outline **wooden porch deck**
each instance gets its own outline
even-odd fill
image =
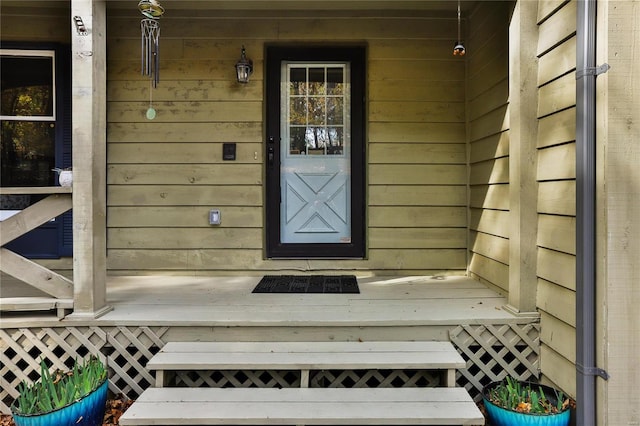
[[[539,374],[539,318],[515,316],[503,308],[508,300],[475,280],[460,276],[432,276],[392,277],[358,276],[360,294],[252,294],[260,277],[115,276],[108,279],[107,299],[113,310],[98,319],[75,318],[71,314],[60,321],[54,311],[47,313],[3,312],[0,327],[0,349],[7,354],[0,376],[4,381],[0,404],[0,411],[6,411],[9,401],[18,394],[15,389],[20,381],[37,373],[41,356],[46,356],[62,368],[76,358],[90,353],[103,354],[113,372],[110,381],[110,390],[135,398],[154,381],[153,373],[146,368],[147,361],[169,341],[451,341],[469,366],[458,371],[458,386],[464,386],[473,394],[485,383],[512,373],[528,379]],[[13,290],[3,284],[2,297],[9,297]]]
[[[357,277],[361,294],[252,294],[261,277],[128,276],[113,276],[108,278],[107,299],[112,311],[90,322],[105,325],[135,325],[196,326],[307,327],[430,326],[468,324],[491,324],[530,321],[535,318],[516,317],[502,308],[507,304],[506,298],[473,279],[463,276]],[[46,322],[49,317],[46,313],[32,313],[26,316],[2,312],[4,327]],[[2,284],[2,298],[10,298],[25,295],[34,297],[37,290],[28,287],[26,295],[21,288]],[[76,322],[73,315],[61,322]],[[57,317],[50,320],[58,322]]]
[[[506,303],[506,299],[475,280],[465,277],[358,277],[360,294],[252,294],[261,277],[146,277],[110,277],[108,285],[108,300],[114,309],[99,321],[121,324],[134,324],[200,326],[360,326],[403,326],[508,322],[518,320],[502,308]]]

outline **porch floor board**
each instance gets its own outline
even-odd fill
[[[111,277],[109,284],[109,302],[115,308],[101,320],[125,323],[159,325],[181,323],[185,325],[284,326],[374,326],[458,324],[468,322],[504,323],[514,319],[513,315],[501,308],[507,303],[506,299],[473,279],[462,277],[406,277],[394,278],[382,277],[358,278],[361,294],[253,294],[252,291],[260,277],[188,277]]]
[[[532,318],[517,317],[505,310],[507,299],[474,279],[462,276],[358,277],[360,294],[289,294],[251,293],[261,277],[197,277],[175,276],[112,276],[108,278],[107,299],[113,310],[91,323],[123,326],[144,324],[150,326],[237,326],[306,327],[427,326],[469,324],[493,324],[530,322]],[[3,327],[10,326],[47,317],[37,313],[28,318],[23,315],[14,317],[3,311]],[[82,320],[71,315],[62,322]]]

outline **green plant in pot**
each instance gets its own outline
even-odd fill
[[[96,357],[92,356],[81,362],[76,362],[71,371],[56,370],[51,373],[43,359],[40,364],[41,376],[39,380],[30,384],[23,382],[18,386],[19,395],[11,407],[13,418],[17,426],[79,426],[101,426],[104,415],[108,386],[106,366]]]
[[[564,393],[548,386],[519,380],[507,376],[504,380],[491,383],[485,387],[482,394],[485,408],[493,426],[529,425],[562,426],[567,426],[570,420],[572,400],[564,395]]]

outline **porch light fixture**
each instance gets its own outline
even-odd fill
[[[237,82],[245,84],[249,82],[249,78],[253,71],[253,63],[251,59],[247,59],[246,55],[246,51],[244,46],[242,46],[241,55],[240,59],[237,62],[235,66],[237,74]]]
[[[465,56],[466,50],[461,40],[461,11],[460,0],[458,0],[457,9],[457,27],[458,31],[457,36],[457,40],[454,46],[453,53],[454,56]]]

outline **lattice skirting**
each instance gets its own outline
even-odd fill
[[[17,387],[22,380],[33,381],[38,379],[41,359],[54,368],[69,369],[77,359],[96,354],[107,363],[110,371],[109,390],[134,399],[155,381],[152,372],[146,369],[147,361],[167,343],[163,338],[170,327],[133,326],[129,327],[67,326],[52,327],[0,329],[0,412],[9,413],[11,404],[18,394]],[[503,325],[461,325],[450,330],[450,339],[467,362],[467,368],[457,372],[457,384],[465,387],[478,400],[482,386],[492,381],[501,379],[509,374],[525,379],[537,378],[539,374],[539,324],[507,324]],[[310,373],[310,385],[318,387],[365,387],[436,386],[441,378],[432,372],[407,370],[323,370]],[[283,387],[300,385],[299,373],[288,371],[231,371],[227,372],[190,372],[177,374],[176,383],[182,386],[230,386]]]
[[[440,371],[419,370],[316,370],[310,371],[309,386],[317,388],[409,387],[435,387],[442,384],[442,375]],[[185,387],[275,387],[281,388],[294,387],[300,387],[301,378],[299,370],[247,370],[211,371],[198,370],[177,372],[168,386]]]
[[[109,366],[109,390],[116,394],[120,393],[130,398],[136,398],[155,381],[152,373],[146,369],[147,362],[166,342],[161,339],[169,327],[69,327],[0,329],[0,412],[10,413],[10,405],[18,395],[17,387],[22,380],[33,381],[39,379],[40,363],[41,359],[54,368],[69,369],[75,361],[93,354],[98,356]]]
[[[458,370],[456,380],[458,386],[464,386],[476,401],[480,401],[482,388],[487,384],[493,381],[501,380],[508,375],[524,380],[535,380],[539,378],[540,372],[539,358],[540,352],[539,323],[523,324],[479,325],[460,325],[450,331],[450,339],[459,352],[467,362],[467,368]]]

